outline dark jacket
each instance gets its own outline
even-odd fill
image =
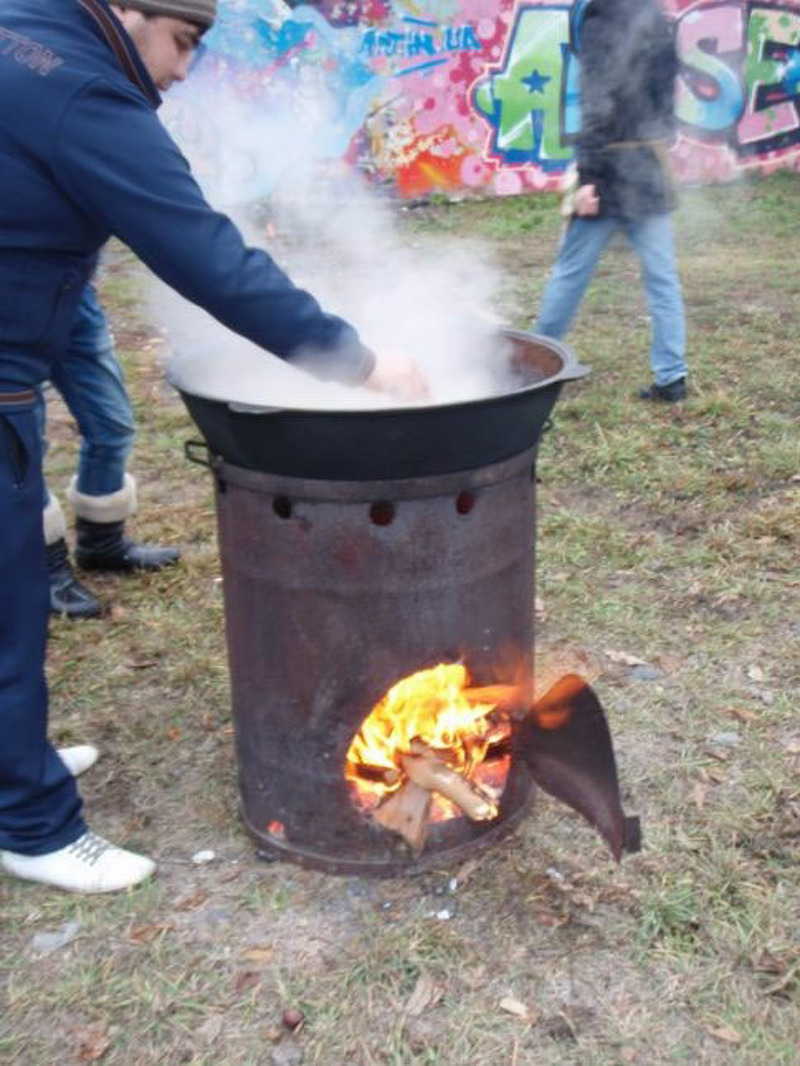
[[[665,156],[674,135],[674,86],[678,67],[673,28],[655,0],[590,0],[582,9],[572,34],[577,40],[581,82],[581,131],[578,138],[577,159],[580,184],[594,184],[599,192],[601,216],[635,219],[673,208],[674,196]]]
[[[111,49],[99,24],[78,0],[0,0],[0,386],[30,386],[47,377],[52,360],[62,351],[83,287],[93,268],[98,250],[111,234],[121,239],[164,281],[232,329],[283,358],[305,361],[309,352],[325,353],[305,365],[315,373],[347,383],[361,383],[373,369],[374,358],[361,344],[354,330],[340,319],[323,312],[311,295],[297,288],[263,251],[245,247],[233,222],[208,206],[182,155],[155,114],[160,98],[127,34],[102,0],[98,0],[123,46],[120,57]]]

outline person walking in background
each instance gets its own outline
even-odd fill
[[[41,382],[52,377],[67,346],[79,304],[96,265],[97,253],[112,234],[122,240],[166,283],[254,343],[316,376],[412,398],[424,395],[425,383],[413,362],[372,354],[349,323],[324,311],[309,293],[297,287],[263,250],[246,246],[234,223],[207,204],[183,156],[155,114],[163,91],[185,77],[201,36],[216,18],[215,0],[0,0],[0,25],[6,45],[0,52],[0,737],[0,869],[15,877],[78,892],[105,892],[129,887],[152,875],[156,865],[148,857],[114,846],[87,829],[74,776],[86,768],[93,751],[57,752],[47,738],[48,694],[44,668],[49,599],[42,517],[44,501],[40,438],[35,414]]]
[[[631,243],[640,261],[652,328],[651,354],[652,383],[638,394],[644,400],[679,402],[687,397],[686,333],[683,299],[676,264],[671,212],[675,201],[666,153],[674,134],[674,86],[678,68],[673,28],[655,0],[577,0],[571,14],[571,42],[580,62],[581,127],[577,139],[577,184],[571,212],[533,331],[559,340],[568,332],[601,255],[615,232],[622,231]]]
[[[177,548],[136,543],[125,535],[125,522],[134,514],[137,505],[136,480],[125,470],[135,435],[133,412],[107,320],[91,282],[83,294],[63,357],[54,364],[50,379],[77,423],[81,438],[78,471],[68,488],[67,499],[76,517],[76,562],[84,570],[126,572],[157,571],[178,561],[180,554]],[[48,488],[43,518],[46,548],[51,612],[74,618],[91,618],[101,613],[101,603],[74,574],[66,538],[66,520],[58,499]],[[46,406],[43,398],[37,409],[40,435],[46,448]]]

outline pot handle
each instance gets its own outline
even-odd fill
[[[540,342],[544,347],[555,349],[562,360],[562,368],[551,377],[546,380],[547,385],[557,382],[581,379],[591,373],[591,368],[581,364],[572,348],[562,341],[529,331],[507,329],[502,331],[502,335],[513,340]]]
[[[212,465],[210,449],[205,441],[193,439],[189,439],[184,442],[184,452],[186,459],[193,463],[204,467],[208,469],[213,469]]]
[[[542,337],[550,344],[557,344],[563,359],[562,369],[554,376],[553,381],[566,381],[582,379],[591,373],[591,368],[580,363],[572,347],[562,341]]]

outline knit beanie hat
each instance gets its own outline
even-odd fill
[[[209,28],[214,22],[216,16],[217,0],[114,0],[119,8],[136,10],[147,14],[175,18],[201,25],[205,28]]]

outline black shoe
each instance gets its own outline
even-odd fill
[[[643,400],[670,403],[680,402],[686,399],[688,394],[686,378],[682,377],[664,386],[653,384],[648,388],[640,390],[638,397]]]
[[[78,566],[86,570],[97,570],[122,572],[157,571],[177,563],[181,553],[175,548],[135,543],[124,535],[124,521],[99,523],[78,517],[76,521],[77,542],[75,555]]]
[[[67,544],[63,537],[52,544],[46,546],[46,551],[50,598],[50,612],[72,618],[90,618],[98,616],[102,610],[102,605],[90,591],[77,580],[70,562]]]

